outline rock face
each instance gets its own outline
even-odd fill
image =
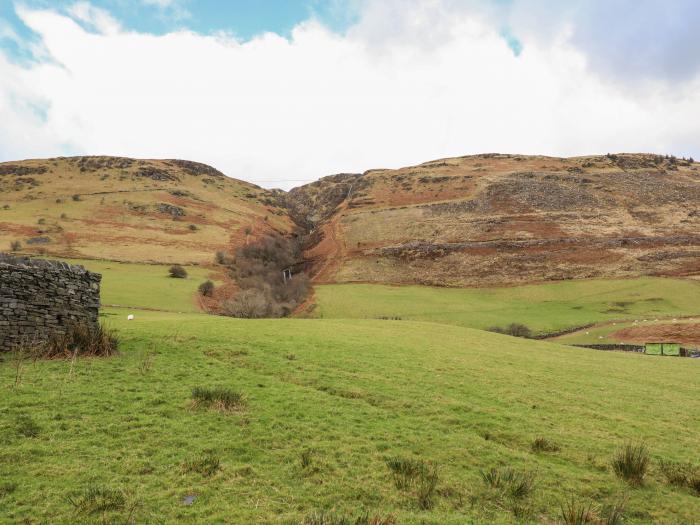
[[[0,352],[11,350],[19,345],[36,343],[45,340],[52,334],[64,332],[67,326],[72,323],[87,323],[97,327],[100,302],[100,287],[101,275],[87,271],[82,266],[73,266],[62,262],[10,257],[0,253]]]

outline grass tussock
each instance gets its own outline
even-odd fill
[[[417,460],[409,458],[397,458],[388,459],[386,463],[392,474],[395,486],[400,490],[406,490],[410,488],[414,485],[420,474],[420,472],[426,468],[425,462],[421,460]]]
[[[437,495],[437,487],[439,479],[439,474],[437,465],[426,461],[407,458],[392,458],[386,462],[389,469],[392,473],[394,483],[397,489],[402,490],[408,490],[415,489],[415,494],[418,507],[422,510],[429,510],[433,508]]]
[[[127,506],[127,499],[123,491],[102,486],[91,486],[82,492],[68,497],[68,501],[73,507],[76,513],[88,516],[93,516],[104,515],[105,513],[125,510]]]
[[[70,359],[77,356],[84,357],[108,357],[118,354],[119,339],[113,331],[101,325],[93,326],[87,323],[75,323],[68,326],[65,333],[58,333],[54,335],[45,343],[37,346],[34,351],[36,357],[46,359]]]
[[[29,414],[23,413],[18,415],[15,421],[15,428],[18,434],[24,437],[29,438],[35,438],[39,436],[41,432],[41,428],[34,420]]]
[[[646,445],[643,443],[634,444],[628,443],[618,450],[613,457],[612,462],[612,466],[615,473],[619,478],[624,480],[632,486],[642,486],[649,467],[650,460],[648,451]]]
[[[304,449],[300,454],[300,465],[302,469],[308,469],[313,463],[313,451],[309,449]]]
[[[367,512],[361,513],[356,516],[323,511],[319,511],[313,513],[302,520],[299,525],[395,525],[397,522],[395,516],[390,514],[385,516],[374,514]]]
[[[624,513],[627,502],[626,497],[618,501],[601,509],[597,508],[592,502],[578,500],[573,494],[570,498],[560,505],[560,517],[559,522],[563,525],[622,525],[624,521]]]
[[[17,484],[13,482],[2,482],[0,485],[0,500],[9,495],[15,492],[17,488]]]
[[[246,399],[244,394],[226,387],[217,387],[211,388],[198,386],[193,388],[191,396],[193,408],[208,408],[226,412],[243,410],[246,405]]]
[[[492,468],[487,471],[481,471],[482,481],[489,487],[502,491],[506,495],[515,499],[523,499],[531,494],[534,489],[536,475],[532,472],[519,471],[509,468]]]
[[[205,477],[210,477],[212,476],[221,469],[221,462],[219,457],[210,453],[192,459],[186,460],[182,466],[183,471],[188,473],[195,472],[200,474]]]
[[[560,451],[561,447],[556,443],[544,437],[539,437],[535,438],[531,444],[531,450],[536,453],[548,452],[551,453]]]
[[[661,460],[659,466],[662,473],[668,484],[684,488],[688,488],[696,494],[700,496],[700,468],[690,463],[677,462]]]

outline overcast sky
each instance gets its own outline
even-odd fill
[[[700,156],[700,2],[693,0],[245,0],[228,2],[184,0],[0,1],[0,160],[70,155],[103,154],[151,158],[181,158],[209,163],[229,175],[270,187],[288,188],[333,173],[402,166],[448,156],[493,152],[565,156],[627,151]]]

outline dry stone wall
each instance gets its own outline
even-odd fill
[[[45,340],[53,334],[64,332],[71,323],[87,323],[97,327],[100,302],[100,287],[101,275],[87,271],[81,266],[70,265],[63,262],[13,257],[0,254],[0,352],[11,350],[19,345],[36,343]]]

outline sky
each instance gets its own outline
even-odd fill
[[[59,156],[98,154],[151,158],[182,158],[211,164],[228,175],[264,186],[288,189],[328,174],[404,166],[446,157],[488,152],[567,156],[621,152],[645,152],[700,157],[700,2],[693,0],[279,0],[0,0],[0,161]]]

